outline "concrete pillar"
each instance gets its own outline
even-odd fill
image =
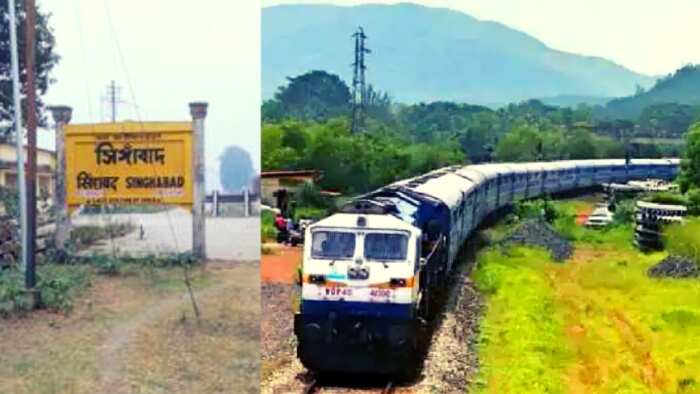
[[[244,187],[243,190],[244,195],[245,217],[249,217],[250,215],[250,203],[249,192],[247,187]]]
[[[65,140],[65,126],[70,122],[72,115],[72,108],[67,106],[53,106],[48,108],[51,112],[55,125],[56,175],[54,186],[54,207],[56,219],[55,240],[55,247],[59,253],[65,253],[67,244],[70,238],[71,226],[70,217],[68,213],[66,186],[66,163]]]
[[[207,114],[208,103],[204,102],[193,102],[189,104],[193,125],[192,151],[193,183],[193,199],[192,214],[193,218],[192,251],[195,257],[203,261],[206,260],[206,242],[205,189],[205,127],[204,121]]]
[[[213,191],[212,200],[212,205],[213,215],[211,216],[218,217],[219,215],[219,201],[218,196],[219,198],[219,192],[216,190]]]

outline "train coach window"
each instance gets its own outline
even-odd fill
[[[407,255],[408,237],[402,234],[376,233],[368,233],[365,237],[364,247],[365,253],[365,258],[369,260],[392,261],[405,260]]]
[[[312,258],[333,259],[350,259],[353,257],[355,249],[355,234],[353,233],[329,231],[317,231],[313,233],[312,242]]]

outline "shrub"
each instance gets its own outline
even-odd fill
[[[136,228],[130,223],[111,223],[104,226],[93,225],[75,226],[71,232],[71,242],[81,248],[83,248],[94,244],[99,241],[104,239],[117,238],[128,234]]]
[[[124,265],[124,261],[116,257],[107,255],[101,255],[97,256],[94,256],[92,260],[99,273],[107,275],[114,276],[119,274],[123,265]]]
[[[69,312],[73,309],[75,297],[85,288],[90,284],[88,271],[84,267],[70,266],[64,266],[49,264],[44,266],[39,270],[38,275],[37,287],[40,291],[43,305],[49,309]]]
[[[674,205],[688,205],[688,199],[682,195],[677,193],[667,192],[662,192],[658,193],[654,193],[646,196],[641,199],[652,203]]]
[[[665,246],[669,253],[691,259],[700,265],[700,219],[692,219],[683,224],[676,224],[669,226],[664,229],[664,240]]]
[[[331,199],[321,194],[321,190],[315,185],[310,183],[304,183],[299,190],[296,195],[296,201],[299,206],[308,206],[326,208],[333,204],[332,203]]]
[[[615,224],[628,224],[634,222],[635,218],[636,206],[636,201],[631,199],[623,200],[616,203],[615,209],[613,217]]]
[[[277,232],[274,226],[275,214],[271,211],[265,210],[261,212],[261,234],[262,242],[265,242],[275,240]]]
[[[16,310],[21,309],[23,298],[22,298],[24,286],[23,287],[24,280],[23,276],[17,269],[9,269],[4,271],[0,271],[0,312],[4,314]]]
[[[328,215],[328,210],[323,208],[312,207],[308,207],[304,206],[305,207],[299,207],[295,209],[294,218],[297,222],[300,219],[310,219],[317,220],[322,218]]]
[[[51,310],[69,312],[73,309],[75,299],[90,283],[89,271],[86,267],[78,266],[68,266],[52,264],[47,264],[39,267],[37,274],[37,288],[41,295],[41,300],[44,307]],[[12,269],[0,272],[0,312],[5,314],[25,309],[24,276],[19,270]]]
[[[543,217],[547,222],[553,222],[558,217],[559,213],[554,205],[546,199],[538,199],[534,200],[529,200],[517,202],[515,205],[515,213],[520,219],[535,218]]]
[[[696,188],[691,190],[687,193],[688,207],[688,214],[696,216],[700,216],[700,189]]]

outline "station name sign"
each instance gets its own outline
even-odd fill
[[[65,132],[67,200],[69,207],[84,205],[98,205],[161,204],[191,206],[193,199],[192,184],[192,122],[122,122],[113,123],[66,125]]]

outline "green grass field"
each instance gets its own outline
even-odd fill
[[[483,319],[479,350],[481,368],[477,391],[487,393],[700,393],[700,279],[650,279],[645,271],[664,257],[664,253],[643,254],[632,248],[632,226],[613,228],[602,232],[581,228],[574,223],[572,215],[587,202],[569,201],[557,204],[557,208],[567,213],[556,220],[555,227],[575,240],[575,255],[563,264],[552,262],[547,251],[526,247],[515,247],[505,251],[488,250],[481,254],[474,276],[478,287],[486,294],[487,310]]]

